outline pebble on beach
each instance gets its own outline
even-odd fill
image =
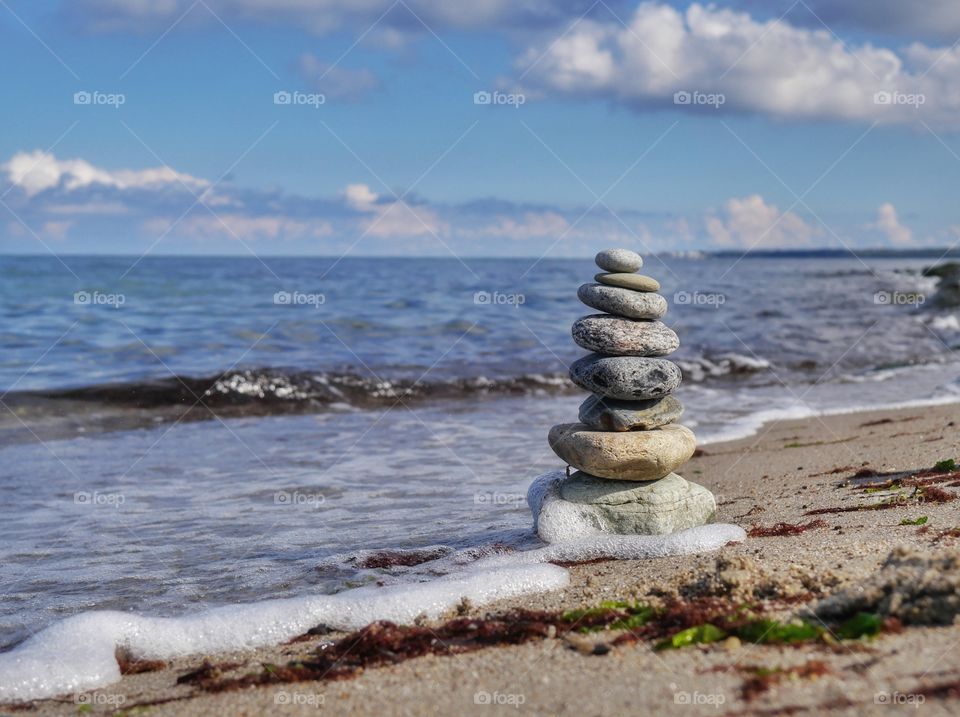
[[[595,262],[597,266],[605,271],[615,273],[630,273],[638,271],[643,265],[642,257],[637,253],[627,249],[620,248],[604,250],[598,253],[595,258]]]
[[[623,273],[601,273],[594,276],[595,281],[611,286],[625,288],[643,292],[656,292],[660,290],[660,283],[651,277],[639,274]]]
[[[580,405],[578,417],[580,422],[597,431],[614,431],[647,430],[675,422],[681,417],[683,410],[681,402],[673,396],[668,395],[660,399],[653,399],[642,401],[627,401],[591,395]]]
[[[599,311],[618,316],[635,319],[660,319],[666,314],[668,307],[666,299],[660,294],[649,292],[640,292],[633,290],[596,283],[588,283],[580,286],[577,295],[581,302],[590,307]]]
[[[652,482],[635,482],[605,479],[577,471],[560,484],[560,497],[569,502],[590,506],[606,525],[608,531],[618,534],[666,534],[704,524],[712,520],[716,511],[715,499],[707,489],[674,473]]]
[[[570,367],[570,378],[576,385],[600,396],[626,400],[641,400],[658,398],[670,393],[680,385],[682,377],[680,368],[669,360],[658,358],[620,356],[606,356],[593,352],[574,362]]]
[[[588,350],[608,355],[621,356],[663,356],[674,352],[679,346],[679,338],[674,331],[659,321],[639,320],[629,319],[603,314],[597,314],[579,318],[572,326],[572,337],[579,346]]]
[[[593,431],[583,424],[558,424],[550,430],[548,441],[555,453],[569,465],[594,476],[617,480],[650,481],[666,476],[691,458],[696,448],[696,440],[692,431],[681,425],[673,424],[646,431],[613,432]]]

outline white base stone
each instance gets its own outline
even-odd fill
[[[533,514],[536,533],[546,542],[554,543],[601,534],[630,535],[664,535],[703,525],[712,521],[716,508],[714,497],[706,488],[675,475],[649,484],[649,488],[634,489],[622,495],[632,495],[629,502],[621,504],[616,500],[601,499],[590,503],[571,502],[561,497],[561,485],[567,478],[564,470],[556,470],[536,478],[528,490],[527,500]]]

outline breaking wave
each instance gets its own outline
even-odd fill
[[[374,408],[399,402],[510,396],[565,395],[579,392],[564,372],[531,373],[495,378],[482,375],[465,377],[420,379],[411,377],[389,378],[364,375],[354,371],[329,372],[291,371],[267,368],[236,370],[208,377],[178,376],[160,379],[95,385],[72,388],[10,393],[5,401],[22,406],[54,405],[61,414],[70,402],[141,410],[204,407],[229,415],[257,415],[322,411],[326,409]],[[763,372],[771,367],[767,360],[732,354],[676,361],[683,371],[685,381],[699,383],[714,378],[738,377]]]

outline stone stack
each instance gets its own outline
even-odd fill
[[[577,505],[579,510],[590,515],[598,530],[619,534],[665,534],[711,522],[716,508],[714,496],[704,487],[688,481],[674,472],[691,458],[697,446],[693,432],[677,423],[684,409],[672,393],[682,381],[679,366],[662,357],[672,353],[680,346],[676,333],[660,321],[668,307],[657,280],[636,273],[642,266],[642,257],[627,249],[610,249],[596,255],[596,264],[604,271],[578,289],[578,298],[586,305],[601,312],[577,319],[572,328],[573,340],[591,353],[571,364],[570,377],[576,385],[592,393],[579,408],[579,423],[554,425],[549,434],[549,444],[556,454],[577,471],[558,482],[559,499]]]

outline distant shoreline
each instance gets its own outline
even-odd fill
[[[461,259],[492,260],[583,261],[592,259],[592,254],[577,256],[543,257],[535,254],[527,255],[477,255],[465,253],[451,254],[400,255],[352,253],[343,255],[331,254],[259,254],[252,256],[248,253],[227,254],[205,253],[183,254],[152,252],[147,256],[134,252],[124,254],[110,253],[69,252],[45,253],[6,253],[0,253],[3,258],[37,258],[54,259],[58,256],[81,258],[197,259],[241,259],[251,261],[266,259],[323,259],[339,261],[376,259],[398,261],[442,260],[457,262]],[[775,249],[742,251],[736,250],[695,250],[653,253],[643,252],[645,257],[655,258],[693,259],[712,258],[764,259],[771,258],[796,259],[815,258],[907,258],[960,259],[960,247],[940,247],[900,249],[875,247],[859,249],[815,248],[807,249]]]

